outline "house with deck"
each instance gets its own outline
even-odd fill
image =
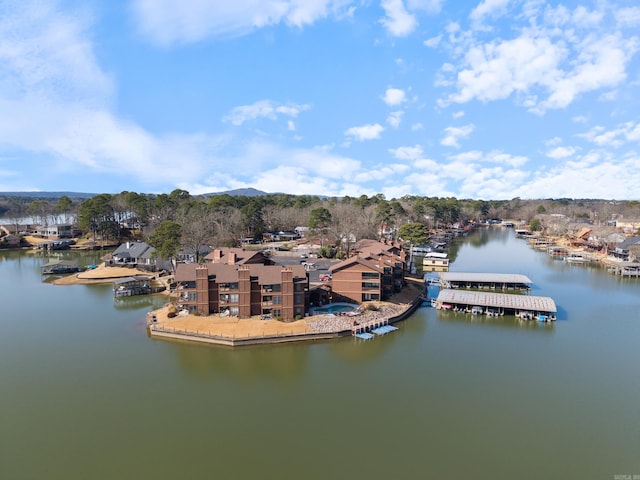
[[[172,270],[173,268],[170,261],[157,257],[155,253],[155,248],[144,242],[126,242],[120,245],[112,254],[111,259],[105,262],[105,266],[115,266],[137,268],[142,270],[154,272],[164,270]]]

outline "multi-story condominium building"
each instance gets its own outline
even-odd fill
[[[246,318],[256,315],[267,316],[285,321],[289,321],[304,317],[307,310],[309,283],[307,272],[302,265],[282,266],[276,265],[221,263],[193,264],[178,264],[175,275],[179,296],[178,303],[190,312],[205,315],[216,313]]]
[[[355,255],[331,267],[330,270],[332,277],[331,285],[333,293],[360,303],[366,301],[383,300],[392,294],[401,290],[404,285],[404,276],[406,263],[404,250],[399,245],[369,240],[364,240],[357,243],[355,247]]]

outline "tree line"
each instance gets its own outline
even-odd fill
[[[223,194],[197,197],[180,188],[166,194],[149,194],[124,191],[117,194],[99,194],[86,199],[71,199],[66,196],[55,199],[19,197],[0,197],[0,215],[17,223],[21,218],[30,217],[36,224],[73,223],[96,239],[119,240],[136,236],[162,249],[166,245],[171,250],[181,247],[198,252],[203,245],[236,246],[248,239],[260,241],[265,232],[291,231],[298,227],[308,227],[311,236],[319,240],[327,251],[345,254],[355,240],[363,238],[378,238],[383,231],[397,234],[401,227],[406,240],[417,243],[435,229],[489,219],[517,219],[542,229],[541,219],[554,213],[578,219],[604,221],[617,215],[640,218],[640,204],[635,201],[615,202],[603,200],[548,199],[540,200],[485,200],[432,197],[409,195],[388,200],[382,194],[354,197],[324,197],[308,195],[273,194],[250,196]]]

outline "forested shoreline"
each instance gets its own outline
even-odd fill
[[[419,235],[410,239],[414,243],[430,232],[455,225],[463,226],[473,222],[507,219],[514,220],[535,230],[553,229],[557,235],[571,233],[572,225],[584,224],[605,225],[619,218],[640,218],[640,202],[591,199],[536,199],[486,200],[431,197],[409,195],[388,200],[383,195],[331,198],[309,195],[267,194],[254,196],[223,194],[205,196],[191,195],[188,191],[177,189],[167,194],[148,194],[124,191],[117,194],[102,193],[86,198],[76,198],[66,195],[48,198],[41,193],[33,197],[0,194],[0,217],[5,225],[14,225],[16,233],[23,218],[29,218],[37,225],[72,223],[87,235],[104,240],[120,241],[126,238],[161,240],[167,235],[175,237],[179,245],[197,251],[201,245],[235,246],[252,241],[261,242],[265,232],[293,231],[304,226],[309,237],[319,238],[339,250],[348,251],[350,240],[363,238],[378,238],[382,235],[395,236],[404,225],[405,236]]]

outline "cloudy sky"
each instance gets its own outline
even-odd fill
[[[355,196],[382,193],[389,199],[407,194],[489,199],[566,197],[636,199],[640,196],[640,8],[636,0],[565,2],[531,0],[195,0],[0,0],[0,191],[44,190],[118,193],[123,190],[163,194],[179,187],[195,194],[250,187],[269,192]]]

